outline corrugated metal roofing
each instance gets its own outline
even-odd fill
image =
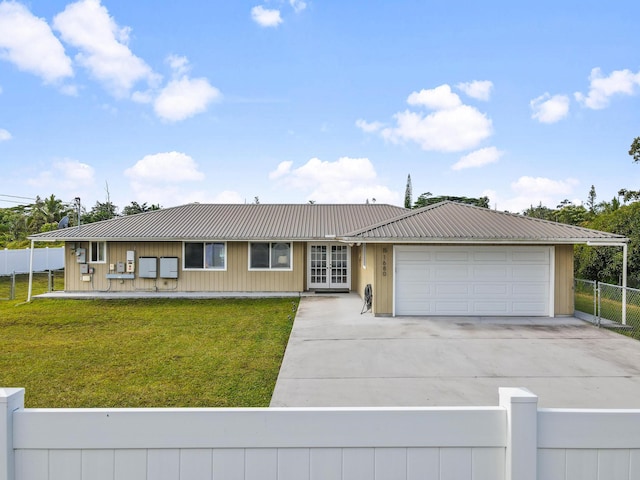
[[[266,239],[277,240],[317,240],[339,235],[379,223],[408,211],[404,208],[383,204],[244,204],[199,204],[195,203],[135,215],[120,217],[114,219],[33,235],[31,239],[48,241],[65,240],[177,240],[193,239],[244,240]]]
[[[494,242],[520,243],[524,242],[577,243],[615,241],[628,241],[625,237],[609,233],[447,201],[416,210],[381,204],[191,204],[103,221],[34,235],[28,238],[42,241],[77,240],[159,241],[164,240],[323,240],[334,237],[347,241],[362,242],[390,241],[397,242]]]
[[[590,241],[602,242],[607,241],[628,241],[625,237],[618,235],[565,224],[558,223],[454,202],[446,201],[416,210],[412,210],[399,216],[362,229],[357,229],[345,235],[345,239],[357,241],[433,241],[438,242],[457,241],[533,242],[584,243]]]

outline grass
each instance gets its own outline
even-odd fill
[[[640,340],[640,306],[628,298],[627,307],[627,324],[630,328],[628,329],[616,330],[625,335]],[[622,305],[621,301],[611,300],[613,299],[602,298],[600,302],[600,317],[609,320],[622,324]],[[575,309],[586,313],[593,314],[594,310],[593,301],[593,294],[576,293],[575,298]]]
[[[222,299],[202,300],[180,299],[92,300],[36,299],[27,305],[25,279],[18,281],[17,301],[0,301],[0,387],[26,387],[26,407],[221,407],[268,406],[275,384],[297,306],[297,299]],[[46,290],[46,277],[34,286],[34,295]]]

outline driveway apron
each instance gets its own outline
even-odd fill
[[[498,387],[526,387],[539,396],[539,406],[574,408],[640,408],[640,342],[574,318],[431,317],[376,317],[369,313],[361,314],[362,301],[355,293],[336,295],[315,295],[302,297],[271,401],[271,407],[342,406],[481,406],[498,404]]]

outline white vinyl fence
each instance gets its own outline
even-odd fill
[[[130,479],[177,480],[254,480],[333,480],[414,480],[628,480],[640,478],[640,410],[572,410],[538,409],[536,396],[525,389],[501,388],[497,407],[357,408],[173,409],[25,409],[23,389],[0,389],[0,480],[126,480]]]
[[[0,250],[0,275],[9,275],[13,273],[28,273],[30,262],[30,248],[17,250],[9,249]],[[34,259],[33,272],[41,272],[51,270],[56,270],[64,268],[64,247],[48,248],[38,248],[34,249]]]

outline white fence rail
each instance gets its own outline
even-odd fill
[[[600,480],[640,478],[640,410],[560,410],[538,409],[536,396],[524,389],[500,388],[500,406],[494,407],[239,409],[24,409],[24,389],[0,389],[0,480],[172,479],[177,480],[224,479],[333,480],[391,479],[396,480],[428,479],[443,480]]]
[[[9,275],[13,273],[28,273],[30,262],[30,248],[25,249],[15,250],[6,249],[0,250],[0,275]],[[50,270],[56,270],[64,268],[64,247],[48,248],[38,248],[34,249],[34,259],[33,272],[40,272]]]

